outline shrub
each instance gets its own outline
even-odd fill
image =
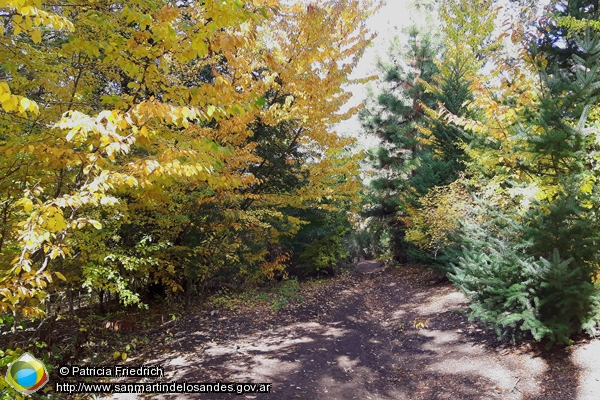
[[[451,254],[447,250],[457,243],[458,234],[461,228],[461,222],[473,218],[474,201],[468,191],[466,182],[461,179],[444,186],[439,186],[432,189],[420,200],[420,207],[413,210],[410,215],[402,219],[409,228],[406,232],[405,240],[414,246],[409,252],[411,259],[425,262],[443,271],[447,271],[448,264],[456,260],[447,257]]]
[[[588,269],[573,258],[563,259],[556,248],[551,257],[542,257],[534,253],[533,241],[522,233],[527,230],[521,217],[501,211],[493,211],[488,208],[481,224],[464,223],[462,229],[462,245],[459,259],[452,267],[449,277],[470,299],[470,317],[492,324],[500,337],[511,336],[513,340],[523,332],[529,332],[535,340],[548,340],[548,345],[559,344],[571,344],[571,335],[583,331],[593,334],[595,326],[600,322],[600,292],[592,282]]]

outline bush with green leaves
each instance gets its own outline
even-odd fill
[[[349,253],[345,250],[344,240],[351,227],[344,205],[340,204],[340,210],[332,210],[324,205],[312,207],[297,211],[299,216],[306,222],[294,237],[284,242],[293,251],[288,270],[289,274],[304,277],[320,275],[331,275],[336,273],[344,262],[349,259]]]
[[[592,283],[588,268],[573,258],[564,259],[555,247],[550,258],[535,254],[536,247],[532,238],[527,238],[528,222],[522,216],[480,207],[479,211],[487,214],[487,220],[481,224],[465,223],[462,230],[462,247],[457,263],[453,265],[449,277],[467,296],[470,301],[470,317],[492,324],[500,337],[510,336],[513,340],[529,332],[536,341],[547,340],[548,345],[559,344],[570,344],[572,335],[584,331],[592,335],[600,320],[600,292],[598,287]]]

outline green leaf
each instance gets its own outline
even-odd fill
[[[258,11],[265,17],[263,18],[268,18],[268,15],[265,9],[261,7],[262,8],[258,8]]]

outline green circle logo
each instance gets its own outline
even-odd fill
[[[43,363],[28,353],[25,353],[8,366],[6,381],[16,390],[24,394],[30,394],[35,392],[44,386],[49,380],[47,371]]]

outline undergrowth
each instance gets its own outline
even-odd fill
[[[301,302],[303,297],[299,294],[301,286],[297,279],[285,279],[274,284],[270,287],[255,289],[247,289],[237,292],[227,289],[218,290],[215,294],[209,297],[208,303],[216,308],[223,308],[231,310],[242,308],[252,308],[258,305],[266,305],[273,311],[281,309],[294,302]]]

